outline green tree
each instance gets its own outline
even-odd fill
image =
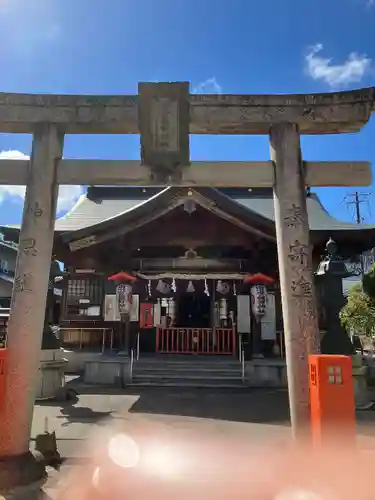
[[[367,273],[365,273],[362,279],[362,284],[364,293],[374,301],[375,301],[375,264],[374,264]]]
[[[356,285],[349,291],[346,304],[345,305],[340,312],[340,319],[342,324],[347,331],[357,334],[369,336],[375,334],[375,301],[366,293],[362,290],[360,285]]]

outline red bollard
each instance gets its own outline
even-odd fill
[[[352,374],[352,362],[351,357],[339,355],[309,355],[310,400],[311,420],[311,429],[313,444],[319,446],[332,443],[343,437],[348,445],[355,445],[356,435],[356,424],[354,394]]]

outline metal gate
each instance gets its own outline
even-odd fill
[[[203,354],[226,355],[236,355],[236,333],[234,328],[185,328],[173,327],[165,328],[157,327],[156,334],[156,352],[163,353],[188,354]]]

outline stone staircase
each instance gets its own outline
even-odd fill
[[[237,360],[233,358],[225,356],[220,357],[204,356],[189,356],[170,355],[166,356],[157,356],[140,358],[139,360],[134,362],[131,387],[166,387],[215,388],[243,388],[242,375],[241,363]]]

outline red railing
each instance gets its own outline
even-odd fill
[[[216,328],[215,330],[208,328],[185,328],[173,327],[165,328],[157,327],[156,334],[156,352],[163,353],[188,354],[205,354],[228,355],[236,355],[236,333],[234,328]]]

